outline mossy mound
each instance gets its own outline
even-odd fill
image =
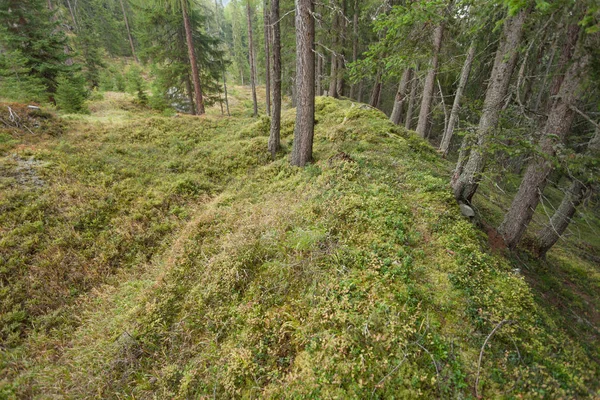
[[[237,140],[236,135],[195,138],[194,132],[218,129],[221,120],[194,121],[193,129],[161,118],[112,133],[132,143],[125,154],[143,143],[172,152],[175,170],[199,170],[208,178],[216,174],[230,178],[211,182],[210,197],[196,204],[183,225],[173,232],[168,247],[157,249],[141,271],[91,295],[64,349],[56,358],[39,356],[26,373],[18,376],[11,390],[75,397],[196,398],[471,398],[477,395],[487,398],[561,398],[592,397],[597,389],[598,369],[579,344],[571,340],[535,302],[530,288],[504,257],[489,253],[484,235],[462,217],[447,185],[448,167],[425,142],[389,122],[382,113],[359,104],[327,98],[317,98],[315,162],[304,169],[290,167],[285,155],[269,163],[265,135]],[[176,194],[187,195],[206,190],[183,177],[172,186]],[[292,148],[293,109],[284,115],[284,148]],[[213,151],[203,163],[191,165],[193,157],[175,157],[179,145],[196,155]],[[40,336],[29,340],[30,351],[41,347],[45,339]],[[239,129],[248,119],[228,129]],[[227,151],[214,149],[226,145]]]

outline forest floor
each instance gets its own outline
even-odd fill
[[[558,244],[542,262],[523,252],[512,254],[490,243],[488,233],[462,216],[447,185],[452,163],[442,159],[427,143],[389,122],[383,113],[355,102],[317,98],[315,162],[304,169],[291,168],[287,161],[293,138],[294,109],[283,111],[282,151],[274,162],[267,151],[268,117],[252,118],[248,89],[237,87],[232,90],[232,118],[221,116],[220,108],[211,106],[207,116],[162,115],[136,104],[128,94],[110,93],[90,104],[91,115],[60,115],[0,103],[0,117],[6,122],[8,105],[22,118],[18,128],[0,127],[0,398],[236,398],[240,397],[333,398],[593,398],[599,395],[600,219],[590,212],[579,215],[568,238]],[[483,219],[478,225],[497,226],[515,188],[485,182],[475,205]],[[557,205],[561,194],[551,187],[546,205]],[[542,224],[545,216],[542,209],[533,223]]]

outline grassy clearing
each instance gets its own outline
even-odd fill
[[[448,166],[426,143],[388,122],[383,114],[355,103],[318,98],[314,164],[304,169],[290,168],[285,151],[272,163],[266,150],[268,121],[245,118],[247,94],[239,88],[233,119],[210,116],[205,118],[155,116],[136,109],[113,117],[110,108],[127,102],[126,98],[103,100],[117,103],[93,107],[91,116],[71,117],[69,133],[30,144],[9,143],[3,163],[24,144],[28,155],[45,164],[34,167],[46,185],[32,189],[3,179],[0,256],[13,261],[2,294],[11,307],[2,309],[5,345],[2,349],[2,391],[7,397],[189,398],[204,397],[416,398],[525,397],[593,397],[598,388],[597,343],[573,335],[560,317],[543,306],[538,294],[507,258],[488,252],[487,237],[462,217],[447,187]],[[283,122],[283,149],[291,149],[294,110],[287,110]],[[484,341],[500,325],[484,350],[480,367],[479,358]],[[582,268],[592,268],[582,259]]]

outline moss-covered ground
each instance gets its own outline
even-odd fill
[[[315,162],[304,169],[289,167],[288,159],[293,133],[294,109],[284,111],[283,150],[273,162],[267,152],[268,118],[250,119],[246,89],[236,88],[233,118],[221,117],[215,108],[205,117],[159,115],[135,105],[127,95],[109,94],[90,105],[91,116],[61,116],[61,131],[39,129],[35,135],[0,129],[0,398],[477,398],[592,398],[598,395],[598,331],[589,315],[599,302],[597,265],[562,242],[544,263],[491,251],[486,234],[461,215],[448,187],[449,165],[428,144],[387,121],[383,114],[355,102],[317,98]],[[496,214],[489,187],[480,208],[492,221]]]

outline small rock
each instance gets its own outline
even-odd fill
[[[474,211],[471,207],[466,204],[462,203],[460,203],[459,206],[462,214],[465,216],[470,218],[475,216],[475,212]]]
[[[32,105],[30,105],[26,106],[30,109],[35,110],[40,110],[40,107]]]

